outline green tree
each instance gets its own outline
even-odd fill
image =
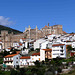
[[[40,67],[40,63],[37,59],[35,63],[34,61],[35,66]]]
[[[12,68],[10,75],[17,75],[17,71],[13,69]]]
[[[71,51],[72,50],[72,46],[68,45],[67,48],[68,51]]]
[[[9,55],[10,53],[5,50],[4,51],[3,56]]]

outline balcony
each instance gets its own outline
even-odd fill
[[[12,62],[14,61],[12,60],[4,60],[4,64],[5,63],[9,62],[7,63]]]

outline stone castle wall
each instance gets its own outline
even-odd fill
[[[30,28],[30,31],[28,27],[27,31],[26,29],[24,33],[26,36],[26,38],[37,39],[44,37],[49,34],[63,34],[63,32],[62,25],[57,25],[49,26],[50,25],[46,26],[39,30],[37,28],[33,29]]]
[[[3,44],[3,49],[8,47],[12,47],[12,46],[14,42],[18,42],[21,41],[19,40],[23,38],[32,39],[38,39],[44,37],[49,34],[63,34],[62,25],[57,25],[49,26],[50,25],[46,26],[39,30],[38,30],[37,26],[35,29],[31,29],[29,26],[29,28],[24,31],[26,32],[19,34],[14,34],[16,35],[12,34],[14,33],[8,34],[8,31],[3,30],[5,31],[1,31],[0,40],[2,40]]]

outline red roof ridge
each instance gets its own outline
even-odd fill
[[[66,44],[54,44],[51,46],[61,46]]]
[[[63,31],[64,34],[67,34],[65,33],[67,32]]]
[[[6,49],[10,49],[12,48],[8,48]]]
[[[23,56],[19,59],[30,59],[30,56]]]
[[[16,51],[16,54],[19,54],[20,52],[21,51]]]
[[[46,24],[45,27],[48,27]]]
[[[52,49],[41,49],[47,51],[52,51]]]
[[[20,46],[22,46],[22,43],[19,43]]]
[[[3,41],[1,40],[0,40],[1,43]]]
[[[33,53],[32,56],[34,56],[39,55],[40,57],[40,52],[36,53]]]
[[[47,35],[51,35],[53,34],[49,34]]]

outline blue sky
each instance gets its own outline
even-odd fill
[[[30,24],[31,28],[35,28],[36,26],[36,24],[39,29],[40,29],[46,25],[47,25],[49,21],[50,25],[51,26],[57,24],[63,25],[63,30],[69,33],[71,32],[75,32],[75,0],[0,0],[0,15],[1,19],[0,20],[0,24],[3,24],[10,27],[18,30],[23,31],[24,31],[26,26],[27,28]]]

